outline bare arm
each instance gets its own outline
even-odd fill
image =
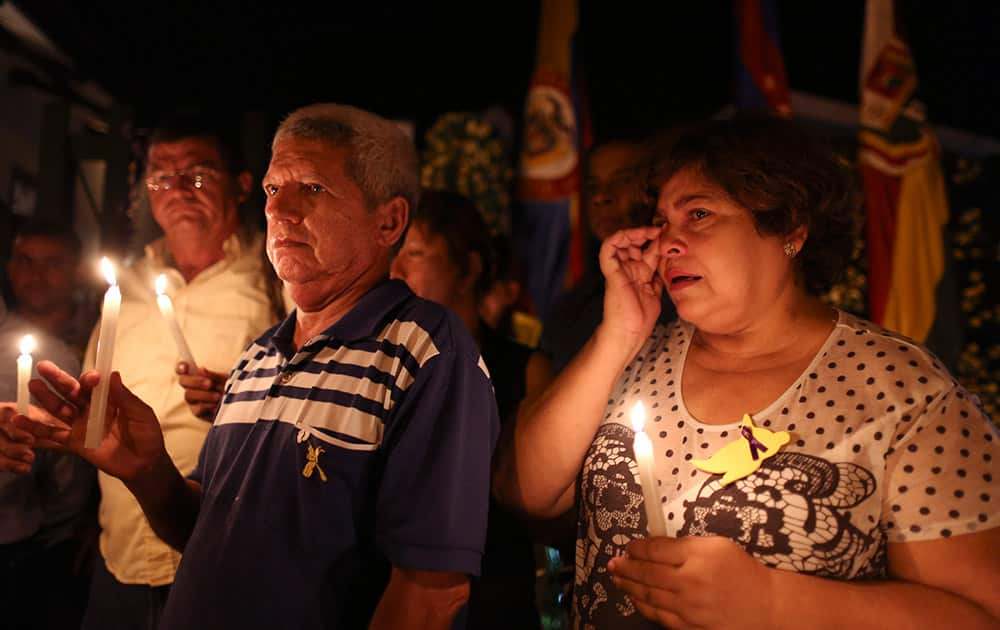
[[[495,494],[503,503],[537,517],[545,518],[557,516],[572,506],[575,480],[598,427],[612,387],[631,356],[624,356],[621,345],[601,336],[600,329],[538,399],[522,408],[513,430],[498,450],[494,484]]]
[[[137,499],[153,530],[159,538],[178,551],[182,551],[194,528],[200,506],[201,484],[197,482],[183,477],[170,458],[164,453],[164,459],[155,467],[146,474],[126,482],[128,488]]]
[[[463,574],[422,571],[393,567],[388,586],[383,594],[370,625],[371,630],[391,630],[399,628],[407,628],[413,630],[449,630],[456,614],[469,598],[468,578]]]
[[[796,622],[793,606],[812,613],[808,626],[814,628],[962,628],[966,630],[1000,628],[1000,528],[983,532],[929,541],[888,544],[888,554],[891,580],[882,582],[837,582],[780,571],[775,572],[775,582],[780,591],[794,595],[779,598],[786,608],[784,627],[802,627],[802,616]]]
[[[575,479],[601,420],[601,416],[614,383],[650,333],[659,313],[661,286],[655,273],[659,256],[655,241],[644,251],[640,248],[659,233],[657,227],[621,231],[606,240],[601,251],[601,265],[607,281],[603,322],[585,346],[540,397],[522,407],[512,435],[498,449],[493,493],[505,504],[537,517],[556,517],[572,505]]]

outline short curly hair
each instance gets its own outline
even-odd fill
[[[444,239],[450,260],[463,276],[469,271],[471,255],[479,254],[482,270],[475,284],[476,297],[480,298],[492,288],[496,275],[496,258],[489,230],[478,208],[469,198],[454,192],[437,190],[422,191],[420,202],[410,216],[410,229],[416,226]]]
[[[809,236],[795,260],[807,291],[814,295],[823,295],[844,273],[853,251],[860,198],[858,180],[846,160],[839,158],[832,148],[792,121],[758,115],[724,120],[714,120],[693,125],[682,132],[653,157],[649,174],[649,186],[653,200],[661,187],[677,172],[691,170],[721,188],[733,202],[751,212],[758,234],[787,235],[804,224]]]

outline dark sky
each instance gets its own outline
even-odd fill
[[[238,112],[258,109],[274,120],[299,104],[324,100],[347,102],[426,125],[440,112],[502,104],[517,114],[533,67],[538,1],[455,2],[379,1],[275,2],[109,2],[101,0],[22,1],[18,3],[77,62],[80,75],[94,79],[133,110],[140,126],[181,105],[205,104]],[[730,100],[733,62],[733,24],[730,2],[634,2],[618,0],[582,0],[581,35],[596,130],[599,134],[655,126],[711,114]],[[931,122],[1000,138],[1000,51],[995,34],[1000,26],[1000,2],[909,0],[902,10]],[[848,0],[824,3],[787,0],[778,3],[782,43],[791,87],[856,104],[864,1]]]

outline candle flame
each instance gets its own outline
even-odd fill
[[[20,343],[20,352],[25,355],[29,354],[35,350],[36,344],[34,337],[31,335],[25,335],[22,339]]]
[[[631,412],[631,419],[634,431],[638,433],[644,431],[645,417],[645,409],[643,404],[641,401],[637,401],[633,406]]]
[[[167,279],[165,274],[160,274],[156,277],[155,284],[155,290],[158,296],[164,294],[166,290],[167,283]]]
[[[100,262],[101,270],[108,283],[112,286],[116,284],[116,278],[114,265],[111,262],[107,257],[102,257]]]

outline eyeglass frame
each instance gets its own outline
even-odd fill
[[[158,169],[150,171],[145,180],[145,184],[148,191],[153,192],[167,191],[176,187],[172,182],[177,179],[196,189],[202,189],[207,179],[216,179],[226,172],[208,163],[202,163],[179,169]],[[202,172],[195,174],[190,173],[197,170]],[[164,183],[156,183],[159,179]]]

